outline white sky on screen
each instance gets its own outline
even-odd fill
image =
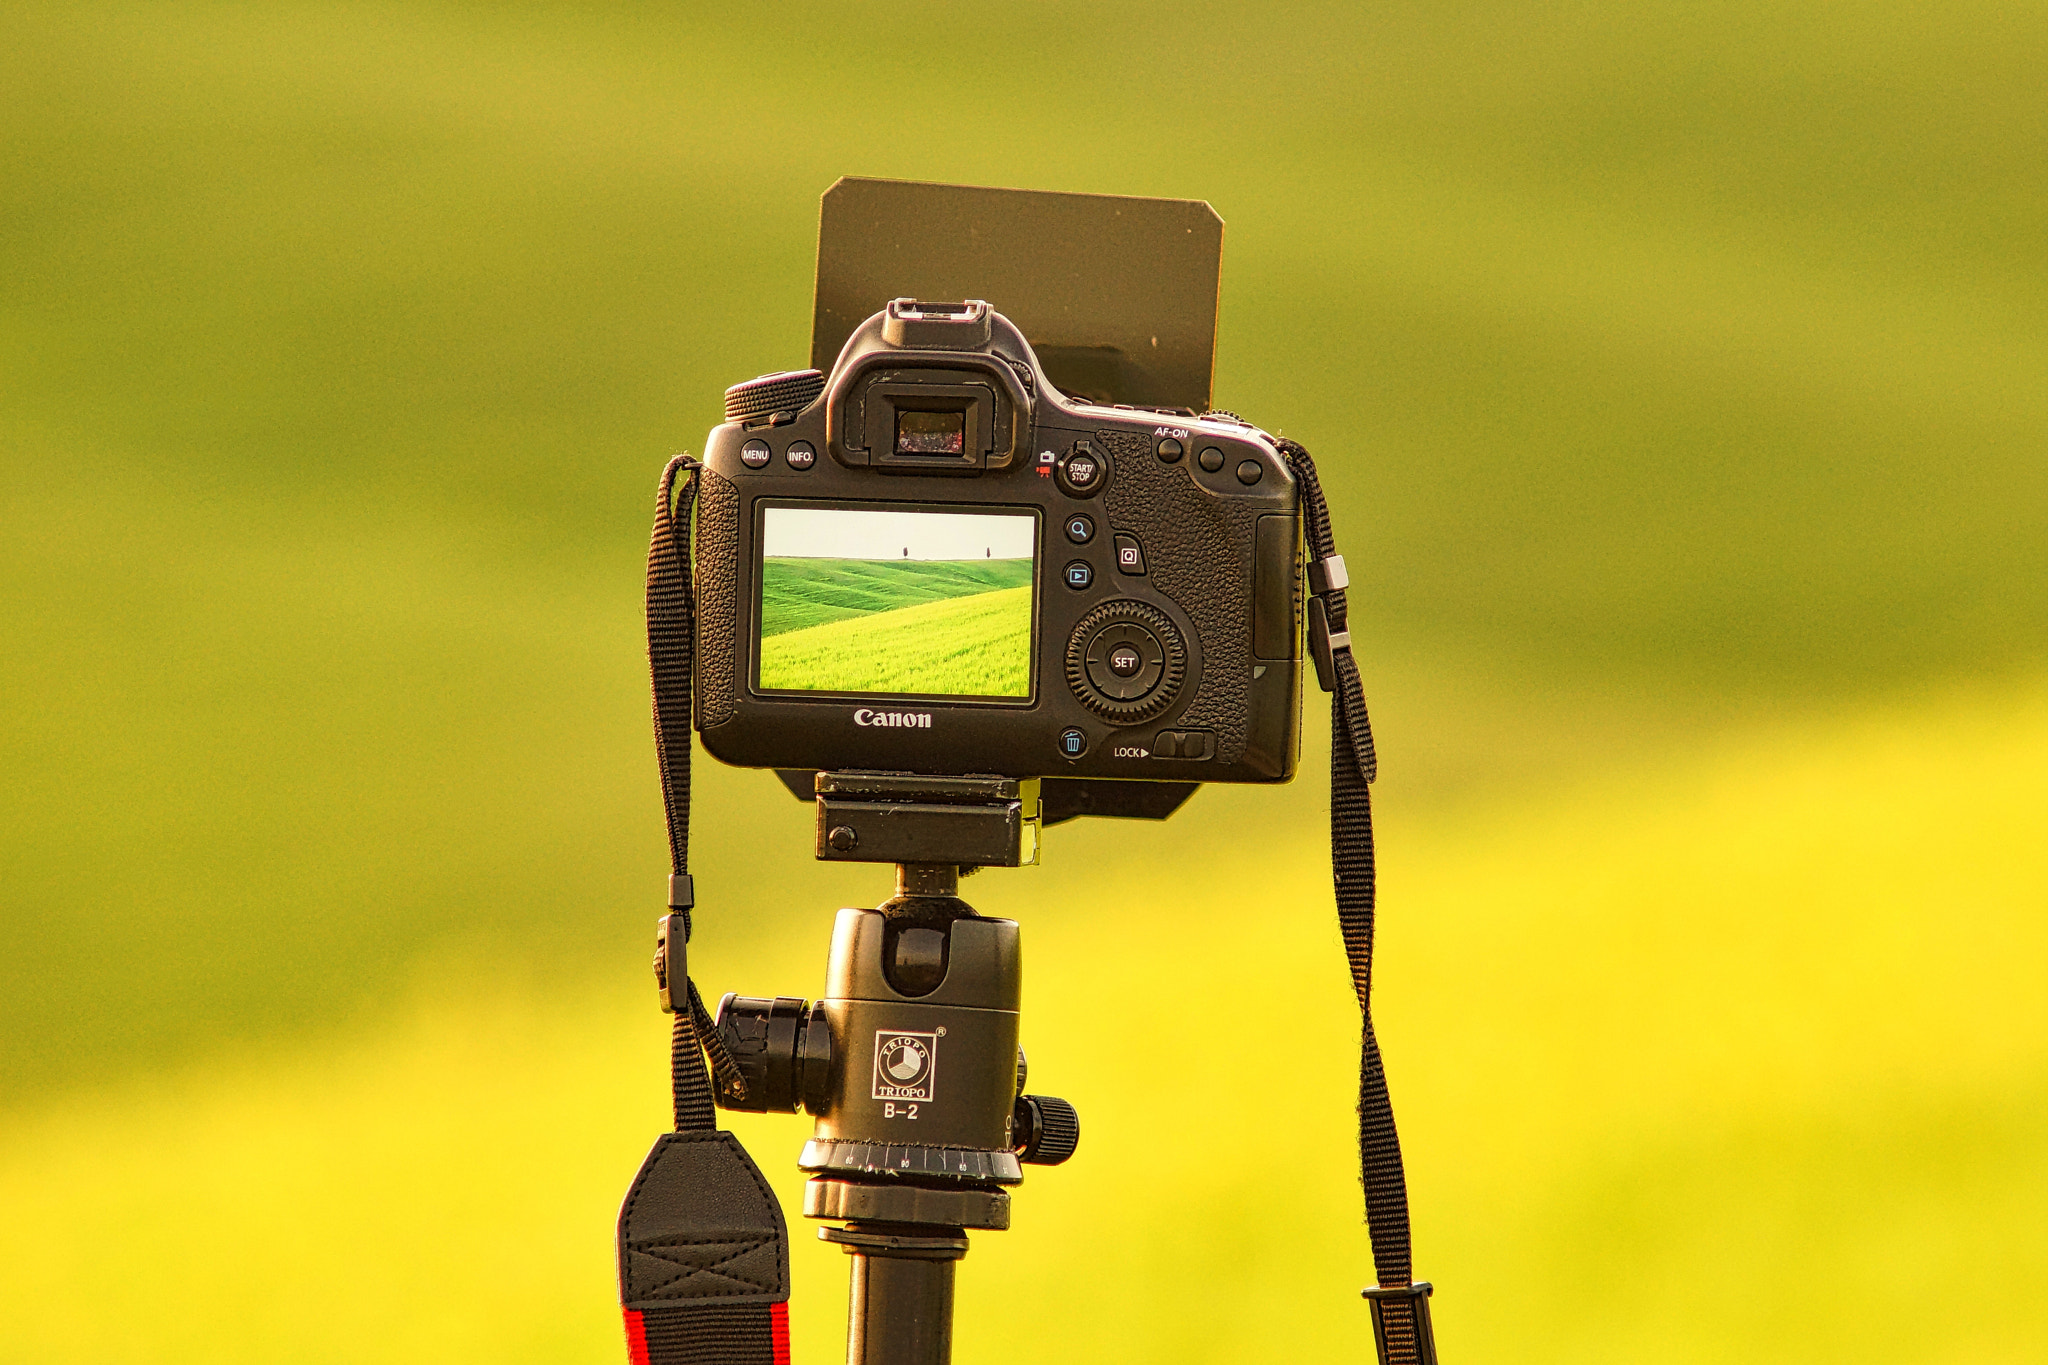
[[[765,509],[762,552],[765,557],[899,559],[924,560],[1030,559],[1034,556],[1036,525],[1032,514],[904,512],[839,509],[772,507]]]

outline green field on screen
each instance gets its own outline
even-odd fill
[[[978,696],[1026,696],[1029,692],[1032,560],[897,561],[778,557],[764,559],[760,685],[770,689]]]
[[[1031,558],[956,560],[886,560],[839,558],[767,557],[763,565],[762,636],[768,637],[848,618],[875,614],[931,602],[1025,586],[1032,582]]]

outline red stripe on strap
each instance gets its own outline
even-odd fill
[[[774,1365],[790,1365],[791,1356],[788,1321],[788,1306],[786,1302],[778,1302],[771,1305]],[[636,1359],[635,1365],[642,1365]]]
[[[643,1321],[641,1312],[627,1308],[624,1312],[624,1322],[629,1354],[629,1365],[650,1365]],[[782,1365],[786,1358],[786,1347],[777,1364]]]

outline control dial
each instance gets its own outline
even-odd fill
[[[825,386],[825,376],[817,370],[802,370],[765,375],[730,387],[725,394],[726,420],[753,423],[765,420],[771,425],[784,425],[819,396]]]
[[[1141,602],[1125,600],[1106,603],[1092,610],[1074,631],[1067,650],[1066,671],[1071,689],[1085,707],[1112,724],[1131,725],[1159,715],[1175,700],[1185,676],[1186,656],[1180,633],[1164,612]]]

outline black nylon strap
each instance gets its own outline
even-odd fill
[[[1375,866],[1369,785],[1377,775],[1377,759],[1359,672],[1347,642],[1330,650],[1335,686],[1332,699],[1331,814],[1333,876],[1339,923],[1362,1020],[1358,1111],[1361,1170],[1367,1225],[1380,1289],[1410,1286],[1412,1265],[1406,1186],[1398,1136],[1370,1010],[1376,898]],[[1423,1295],[1375,1296],[1374,1308],[1384,1359],[1394,1365],[1432,1365],[1434,1353]],[[1295,473],[1301,492],[1310,561],[1321,564],[1337,554],[1327,504],[1310,452],[1294,441],[1276,443]],[[1320,594],[1330,636],[1346,639],[1348,609],[1344,589],[1335,586]]]
[[[687,878],[691,785],[691,687],[695,629],[688,532],[701,466],[685,454],[670,460],[661,477],[647,571],[646,607],[656,749],[666,816],[672,875]],[[717,1127],[712,1089],[703,1056],[704,1038],[715,1035],[702,1019],[703,1010],[693,982],[678,997],[672,1040],[672,1082],[675,1124],[678,1131],[708,1131]],[[690,931],[690,910],[680,909],[686,945]],[[676,486],[677,475],[688,471],[679,491]]]
[[[663,970],[675,1011],[671,1052],[675,1131],[656,1141],[626,1197],[618,1227],[619,1274],[630,1365],[787,1365],[787,1230],[771,1189],[733,1135],[719,1130],[706,1054],[718,1075],[746,1089],[686,968],[694,890],[688,871],[692,721],[692,676],[695,630],[689,535],[701,465],[679,455],[662,472],[649,554],[646,601],[655,736],[671,853],[669,944]]]
[[[655,735],[671,858],[671,901],[675,885],[689,886],[688,855],[691,789],[692,681],[695,629],[690,544],[690,522],[702,466],[686,454],[670,460],[661,477],[648,563],[646,605]],[[679,994],[672,1040],[672,1086],[677,1131],[708,1131],[716,1127],[713,1093],[703,1054],[710,1052],[712,1068],[744,1097],[745,1085],[693,983],[686,978],[686,989]],[[681,906],[684,944],[689,940],[692,910]],[[687,473],[680,488],[676,484],[678,473]]]

